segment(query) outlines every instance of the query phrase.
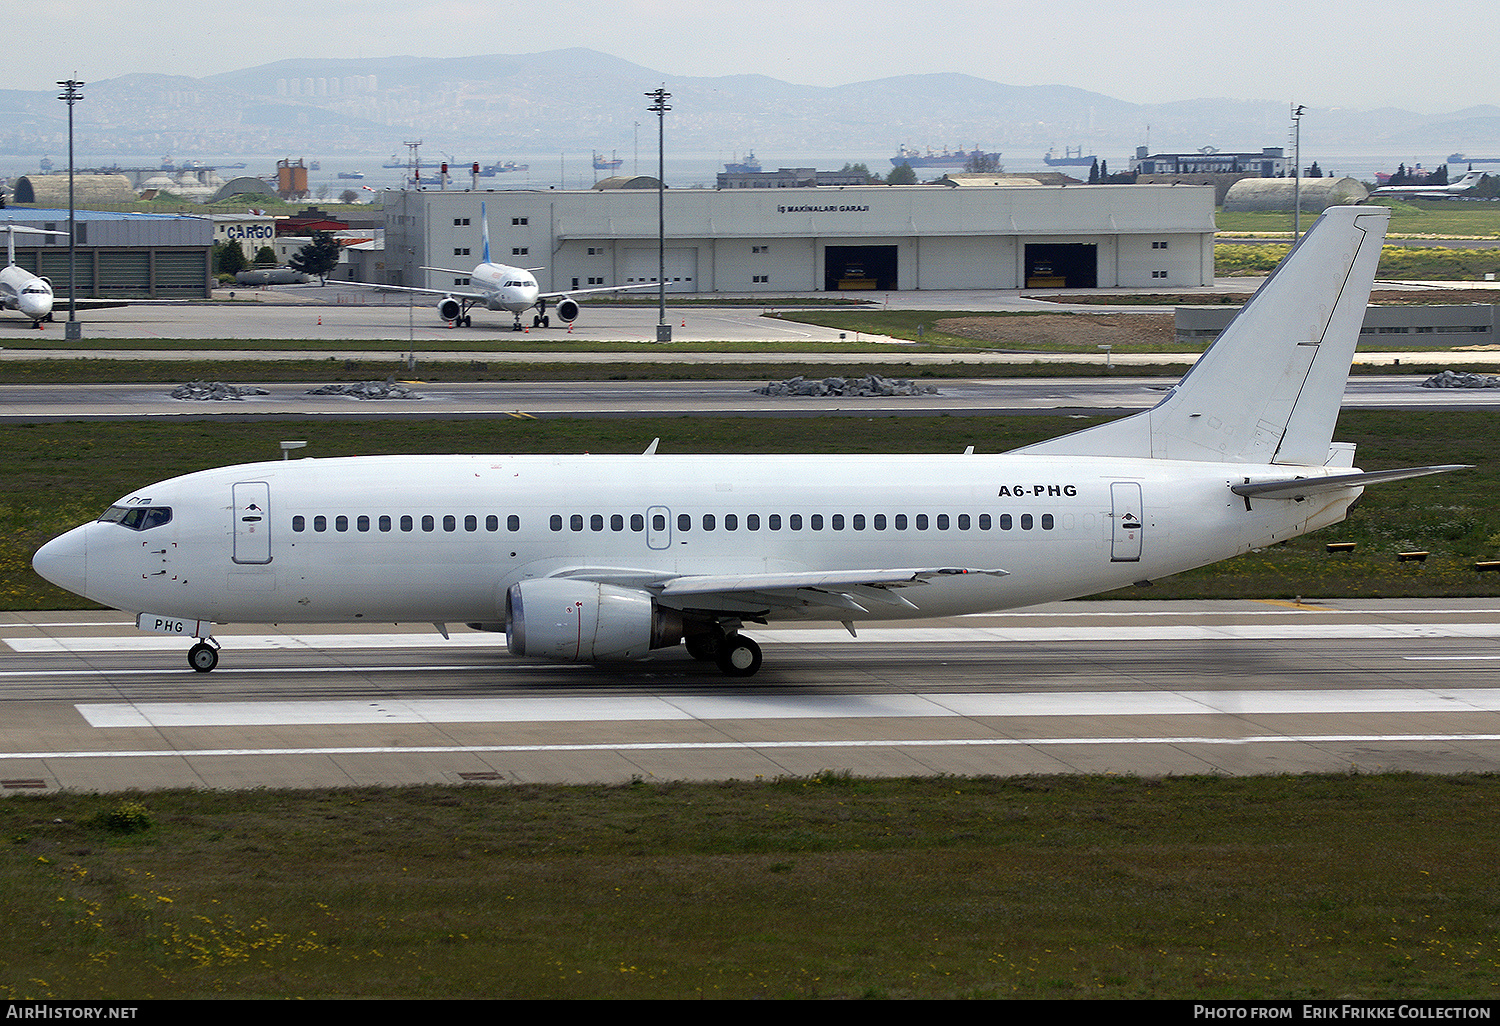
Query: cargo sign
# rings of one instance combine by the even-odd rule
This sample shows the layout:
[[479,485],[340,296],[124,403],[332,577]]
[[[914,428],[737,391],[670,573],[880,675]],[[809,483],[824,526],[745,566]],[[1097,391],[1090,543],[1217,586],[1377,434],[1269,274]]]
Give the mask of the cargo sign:
[[274,224],[262,223],[224,225],[224,237],[229,240],[269,241],[275,238]]

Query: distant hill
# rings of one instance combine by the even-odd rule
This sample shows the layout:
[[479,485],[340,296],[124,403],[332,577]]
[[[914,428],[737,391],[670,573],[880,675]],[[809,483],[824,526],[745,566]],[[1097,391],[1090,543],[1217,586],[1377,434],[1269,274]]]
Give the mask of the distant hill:
[[[672,94],[668,144],[682,154],[757,151],[772,167],[779,154],[895,152],[897,146],[1000,149],[1008,159],[1034,161],[1050,147],[1081,146],[1119,166],[1148,137],[1153,150],[1250,149],[1286,144],[1288,110],[1283,103],[1218,98],[1140,105],[1064,85],[1012,86],[956,73],[908,74],[835,87],[798,86],[758,74],[678,77],[581,47],[534,54],[467,57],[314,58],[289,60],[198,78],[140,73],[90,84],[76,113],[87,153],[278,154],[330,157],[340,153],[400,153],[404,138],[424,138],[424,154],[497,159],[519,154],[628,148],[651,120],[643,93],[664,84]],[[1315,160],[1321,148],[1406,152],[1500,151],[1500,108],[1480,106],[1429,117],[1402,110],[1310,109],[1303,122],[1303,151]],[[0,111],[7,114],[1,139],[13,155],[64,151],[66,117],[50,93],[0,92]]]

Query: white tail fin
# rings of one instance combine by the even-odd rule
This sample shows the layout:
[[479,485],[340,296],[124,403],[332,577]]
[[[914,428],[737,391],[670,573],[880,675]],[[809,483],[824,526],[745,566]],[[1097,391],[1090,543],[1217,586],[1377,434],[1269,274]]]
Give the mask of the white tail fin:
[[1019,450],[1039,454],[1114,456],[1201,461],[1322,466],[1329,460],[1332,435],[1382,247],[1390,212],[1382,207],[1330,207],[1262,285],[1164,401],[1149,411]]
[[0,232],[4,232],[7,237],[7,266],[15,264],[15,234],[43,235],[59,237],[68,237],[68,232],[40,229],[8,223],[0,228]]

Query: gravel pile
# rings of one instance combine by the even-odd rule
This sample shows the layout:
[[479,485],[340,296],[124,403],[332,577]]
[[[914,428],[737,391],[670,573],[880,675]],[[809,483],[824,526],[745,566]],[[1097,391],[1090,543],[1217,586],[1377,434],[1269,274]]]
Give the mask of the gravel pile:
[[935,385],[915,383],[908,379],[889,379],[872,374],[859,378],[849,379],[838,377],[831,377],[820,380],[810,380],[800,377],[778,382],[770,382],[767,386],[753,390],[759,394],[776,397],[788,396],[873,397],[933,395],[939,394]]
[[1500,377],[1466,372],[1458,372],[1446,370],[1423,381],[1420,385],[1425,388],[1500,388]]
[[199,380],[177,387],[169,395],[175,399],[195,401],[238,401],[248,396],[267,395],[269,390],[252,386],[234,386],[219,382],[207,382]]
[[393,399],[404,400],[416,400],[424,398],[404,385],[391,380],[383,381],[370,381],[346,384],[332,384],[308,390],[306,394],[315,395],[343,395],[362,400]]

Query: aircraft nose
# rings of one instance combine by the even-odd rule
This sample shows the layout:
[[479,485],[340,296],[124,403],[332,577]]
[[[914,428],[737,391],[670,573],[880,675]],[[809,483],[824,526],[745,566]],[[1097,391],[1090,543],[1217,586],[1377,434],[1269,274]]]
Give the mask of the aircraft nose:
[[74,529],[44,544],[34,555],[32,564],[37,573],[52,584],[78,595],[85,595],[87,571],[87,524]]
[[21,311],[25,316],[36,318],[44,317],[51,312],[52,304],[50,296],[22,294],[18,304]]

